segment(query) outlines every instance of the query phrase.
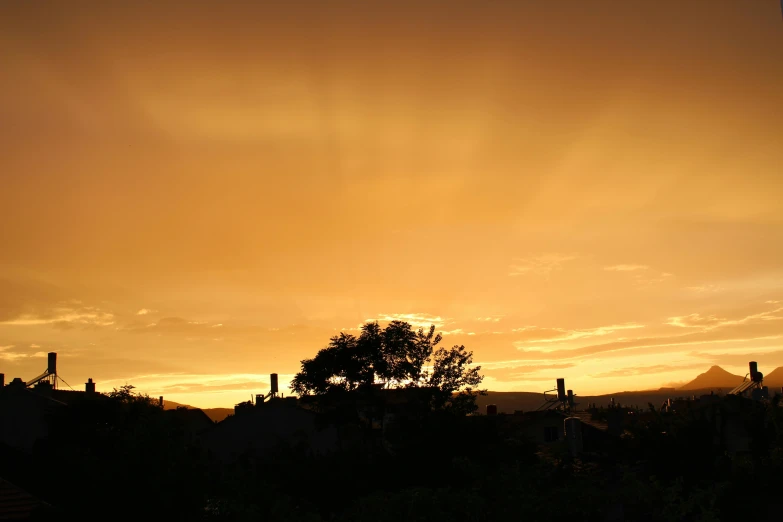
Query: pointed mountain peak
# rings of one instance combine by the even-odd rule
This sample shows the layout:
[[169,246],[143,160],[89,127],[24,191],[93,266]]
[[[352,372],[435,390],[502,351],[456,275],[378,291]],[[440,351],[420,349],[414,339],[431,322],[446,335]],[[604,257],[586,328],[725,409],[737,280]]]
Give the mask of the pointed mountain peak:
[[716,388],[733,388],[742,382],[743,377],[732,374],[719,366],[714,365],[707,370],[709,371],[699,374],[694,380],[679,388],[681,390],[690,390]]
[[768,374],[764,375],[764,384],[768,386],[774,387],[778,387],[783,386],[783,367],[777,367]]

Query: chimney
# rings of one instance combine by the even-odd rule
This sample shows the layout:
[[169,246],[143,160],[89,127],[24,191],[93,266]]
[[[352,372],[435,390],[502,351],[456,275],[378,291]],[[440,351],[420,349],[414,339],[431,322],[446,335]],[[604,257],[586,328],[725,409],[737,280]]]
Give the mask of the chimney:
[[568,403],[570,407],[573,407],[574,405],[574,396],[573,391],[569,389],[567,392]]
[[1,388],[5,386],[4,376],[5,378],[4,373],[0,373],[0,388]]
[[163,408],[164,407],[164,403],[163,396],[160,396],[159,399],[159,404],[158,402],[159,407]]
[[47,369],[48,373],[53,374],[57,374],[57,353],[53,352],[48,352],[48,364]]
[[757,362],[753,361],[751,361],[750,363],[749,361],[750,379],[752,381],[757,381],[758,368],[757,367]]
[[87,384],[86,382],[85,385],[85,391],[90,394],[95,393],[95,383],[94,383],[92,378],[88,378]]
[[278,374],[273,372],[270,376],[271,393],[274,397],[278,392]]
[[564,401],[566,400],[566,396],[564,380],[563,378],[559,378],[556,380],[557,384],[557,396],[559,401]]

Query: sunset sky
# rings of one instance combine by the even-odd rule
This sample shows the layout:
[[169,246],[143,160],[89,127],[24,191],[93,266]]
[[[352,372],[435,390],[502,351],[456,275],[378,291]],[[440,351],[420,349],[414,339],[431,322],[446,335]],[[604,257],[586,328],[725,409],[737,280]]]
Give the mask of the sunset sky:
[[0,21],[0,373],[28,380],[45,370],[45,352],[58,351],[60,375],[77,390],[91,376],[103,392],[127,382],[153,395],[202,407],[229,406],[268,390],[268,373],[279,372],[282,386],[332,335],[372,319],[438,326],[447,345],[464,344],[482,366],[488,390],[544,391],[562,376],[577,395],[649,388],[691,379],[714,364],[743,375],[750,356],[765,373],[783,364],[783,22],[778,0],[394,2],[360,2],[2,2]]

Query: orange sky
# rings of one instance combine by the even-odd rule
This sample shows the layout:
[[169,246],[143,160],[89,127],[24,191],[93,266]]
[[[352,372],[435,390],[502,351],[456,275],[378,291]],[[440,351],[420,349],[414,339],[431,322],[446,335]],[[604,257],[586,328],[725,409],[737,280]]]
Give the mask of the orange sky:
[[78,390],[90,376],[103,391],[127,382],[153,394],[202,406],[227,406],[268,390],[268,373],[277,371],[285,382],[332,334],[371,319],[407,318],[416,323],[437,324],[449,344],[465,344],[485,370],[485,386],[493,390],[544,391],[561,375],[578,394],[637,389],[690,379],[714,363],[742,375],[751,355],[766,373],[783,362],[783,24],[776,0],[396,2],[166,2],[102,2],[2,3],[0,17],[0,373],[30,379],[45,369],[44,351],[58,351],[62,377]]

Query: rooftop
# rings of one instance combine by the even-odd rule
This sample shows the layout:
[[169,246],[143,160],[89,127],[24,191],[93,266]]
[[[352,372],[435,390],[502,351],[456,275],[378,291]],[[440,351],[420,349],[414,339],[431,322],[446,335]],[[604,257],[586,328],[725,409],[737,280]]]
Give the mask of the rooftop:
[[34,512],[42,507],[47,506],[44,502],[4,479],[0,478],[0,520],[29,520]]

